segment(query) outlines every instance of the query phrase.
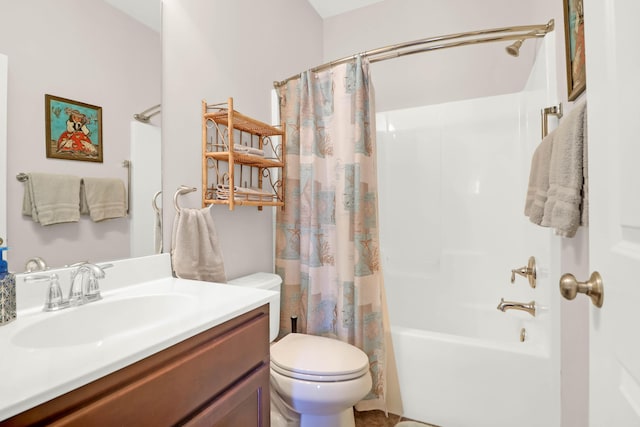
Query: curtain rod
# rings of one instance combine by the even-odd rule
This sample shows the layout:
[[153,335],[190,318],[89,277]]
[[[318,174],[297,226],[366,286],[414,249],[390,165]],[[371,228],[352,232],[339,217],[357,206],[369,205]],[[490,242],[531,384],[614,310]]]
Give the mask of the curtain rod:
[[133,117],[137,120],[144,123],[148,123],[151,117],[155,116],[161,112],[161,104],[157,104],[147,109],[140,113],[134,114]]
[[[399,57],[436,50],[475,44],[501,41],[518,40],[543,37],[549,32],[553,31],[555,26],[554,19],[550,19],[547,24],[506,27],[452,34],[421,39],[387,46],[344,57],[312,68],[308,71],[317,72],[353,60],[359,56],[370,58],[371,63]],[[274,87],[279,87],[294,79],[299,78],[300,73],[281,81],[274,81]],[[441,44],[429,45],[436,42],[446,42]],[[423,46],[415,49],[408,49],[415,46]],[[467,39],[478,35],[480,38]],[[508,33],[500,35],[493,34]],[[452,41],[458,39],[463,40]]]

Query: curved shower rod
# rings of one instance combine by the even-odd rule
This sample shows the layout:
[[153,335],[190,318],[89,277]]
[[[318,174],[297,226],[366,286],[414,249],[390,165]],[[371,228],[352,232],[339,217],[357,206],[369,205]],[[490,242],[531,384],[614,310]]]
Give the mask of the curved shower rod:
[[161,104],[158,104],[154,106],[147,109],[140,113],[135,114],[133,115],[134,119],[144,123],[148,123],[151,117],[155,116],[161,112]]
[[[523,40],[531,38],[540,38],[554,30],[555,23],[552,18],[547,24],[497,28],[458,33],[421,39],[387,46],[352,55],[328,62],[310,69],[311,72],[317,72],[353,60],[359,56],[369,58],[371,63],[399,57],[436,50],[475,44],[503,41],[515,41],[516,43],[507,47],[507,53],[513,56],[518,56],[518,51]],[[273,86],[278,87],[300,76],[298,74],[281,81],[275,81]]]

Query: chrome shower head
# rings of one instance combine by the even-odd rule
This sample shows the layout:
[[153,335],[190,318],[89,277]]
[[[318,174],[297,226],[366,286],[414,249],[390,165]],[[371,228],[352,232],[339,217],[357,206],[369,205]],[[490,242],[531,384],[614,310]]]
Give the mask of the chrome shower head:
[[516,57],[520,56],[519,55],[519,50],[523,43],[523,39],[518,39],[520,40],[517,40],[513,43],[505,48],[506,52],[510,55]]

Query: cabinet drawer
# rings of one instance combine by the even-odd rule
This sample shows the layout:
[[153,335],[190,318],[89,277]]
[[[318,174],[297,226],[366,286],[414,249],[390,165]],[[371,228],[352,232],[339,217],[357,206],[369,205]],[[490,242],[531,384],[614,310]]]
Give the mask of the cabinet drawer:
[[0,423],[1,426],[40,425],[71,426],[87,426],[144,425],[163,426],[174,425],[224,392],[240,379],[259,368],[269,364],[269,319],[268,304],[175,345],[167,349],[55,399]]
[[240,382],[231,389],[189,420],[183,424],[187,427],[228,427],[249,426],[270,427],[270,401],[269,396],[270,372],[269,365],[264,365],[251,375]]

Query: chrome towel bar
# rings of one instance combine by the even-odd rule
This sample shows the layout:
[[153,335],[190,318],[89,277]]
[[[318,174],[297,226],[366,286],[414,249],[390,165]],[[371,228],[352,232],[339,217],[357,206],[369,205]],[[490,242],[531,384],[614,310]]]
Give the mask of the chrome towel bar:
[[548,135],[548,115],[552,115],[556,116],[558,120],[563,117],[563,112],[562,103],[558,103],[560,104],[541,109],[542,133],[542,139]]

